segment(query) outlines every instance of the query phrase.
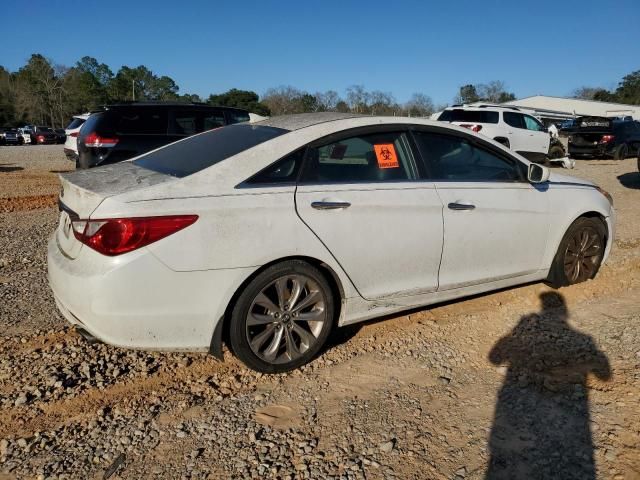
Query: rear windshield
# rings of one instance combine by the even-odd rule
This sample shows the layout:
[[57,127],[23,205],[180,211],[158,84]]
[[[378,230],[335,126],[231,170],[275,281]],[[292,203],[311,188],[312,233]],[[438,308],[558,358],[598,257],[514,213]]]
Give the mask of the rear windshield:
[[66,129],[75,129],[81,126],[85,121],[84,119],[78,118],[73,118],[70,123],[66,126]]
[[181,178],[205,169],[223,160],[288,132],[288,130],[273,127],[242,124],[237,124],[216,129],[188,138],[147,154],[134,161],[135,165],[154,171]]
[[38,127],[38,131],[43,132],[52,132],[52,129],[49,127]]
[[499,119],[499,112],[491,111],[466,110],[458,109],[443,111],[438,120],[442,121],[455,122],[489,123],[498,123]]

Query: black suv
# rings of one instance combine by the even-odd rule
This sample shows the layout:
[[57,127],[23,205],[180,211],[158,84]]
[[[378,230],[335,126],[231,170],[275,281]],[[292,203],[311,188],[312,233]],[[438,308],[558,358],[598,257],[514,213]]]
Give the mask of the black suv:
[[569,156],[574,158],[578,156],[605,157],[612,157],[616,159],[622,159],[636,155],[640,146],[640,122],[631,120],[619,120],[602,117],[578,117],[575,126],[569,129],[568,148]]
[[77,142],[78,148],[78,157],[75,168],[87,168],[114,163],[129,159],[162,146],[201,132],[240,122],[249,121],[249,113],[244,110],[226,107],[215,107],[199,103],[134,102],[108,105],[101,111],[93,113],[86,121],[80,131]]

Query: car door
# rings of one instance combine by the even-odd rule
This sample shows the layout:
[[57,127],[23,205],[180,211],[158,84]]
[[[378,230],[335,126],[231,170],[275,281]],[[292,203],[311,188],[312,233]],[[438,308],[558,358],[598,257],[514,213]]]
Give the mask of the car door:
[[529,115],[523,115],[526,128],[529,140],[527,150],[529,154],[527,158],[532,161],[543,162],[548,154],[550,145],[551,137],[548,131],[541,122]]
[[530,274],[541,269],[549,231],[548,198],[543,187],[536,188],[525,180],[525,165],[508,155],[475,138],[429,131],[414,131],[416,143],[444,206],[444,242],[439,278],[439,290],[446,290]]
[[436,291],[438,284],[438,271],[442,248],[442,205],[433,183],[421,179],[406,132],[396,126],[390,128],[378,127],[374,129],[360,130],[330,138],[309,147],[303,172],[296,191],[296,207],[298,215],[323,243],[342,267],[362,296],[367,299],[375,299],[419,294]]

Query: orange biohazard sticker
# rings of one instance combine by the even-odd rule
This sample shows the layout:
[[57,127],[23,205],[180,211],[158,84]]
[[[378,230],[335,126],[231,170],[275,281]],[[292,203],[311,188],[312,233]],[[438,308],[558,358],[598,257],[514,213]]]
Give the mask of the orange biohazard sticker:
[[395,168],[399,167],[399,164],[395,149],[393,144],[375,144],[374,148],[377,160],[378,166],[381,169]]

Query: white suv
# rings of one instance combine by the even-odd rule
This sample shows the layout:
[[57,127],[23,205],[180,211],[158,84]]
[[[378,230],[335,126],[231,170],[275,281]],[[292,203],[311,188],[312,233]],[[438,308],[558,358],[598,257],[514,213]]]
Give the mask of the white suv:
[[544,162],[549,152],[551,136],[542,123],[532,116],[524,113],[517,108],[493,105],[475,105],[473,106],[455,106],[445,109],[438,117],[438,121],[445,121],[468,128],[503,144],[531,161],[538,162]]
[[90,115],[90,113],[74,115],[69,125],[65,129],[66,138],[64,146],[64,151],[68,159],[75,162],[78,158],[78,154],[77,141],[80,129]]

